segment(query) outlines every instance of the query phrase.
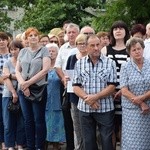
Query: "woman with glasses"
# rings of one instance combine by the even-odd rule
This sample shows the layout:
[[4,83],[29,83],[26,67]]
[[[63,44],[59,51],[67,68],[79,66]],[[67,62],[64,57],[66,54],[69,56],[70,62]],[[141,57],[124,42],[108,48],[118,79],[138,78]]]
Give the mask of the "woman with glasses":
[[[68,93],[68,96],[71,103],[71,112],[73,123],[75,137],[74,135],[75,140],[74,138],[75,144],[75,149],[78,150],[83,150],[83,141],[81,131],[79,117],[79,110],[77,108],[78,101],[79,97],[73,93]],[[85,34],[79,34],[76,38],[75,43],[78,50],[79,50],[77,54],[73,55],[71,55],[68,59],[67,63],[66,70],[73,70],[76,62],[77,60],[87,55],[86,47],[87,37]],[[68,78],[66,75],[66,80],[68,80]]]

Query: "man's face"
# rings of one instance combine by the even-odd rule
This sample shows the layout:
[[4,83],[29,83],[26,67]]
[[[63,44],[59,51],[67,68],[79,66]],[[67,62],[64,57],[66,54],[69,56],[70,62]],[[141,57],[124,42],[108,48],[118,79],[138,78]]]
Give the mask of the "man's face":
[[71,42],[75,42],[75,40],[78,34],[79,34],[79,30],[78,32],[77,28],[73,27],[72,28],[68,28],[66,32],[66,33],[68,37],[68,41]]
[[87,43],[87,51],[89,55],[91,58],[98,57],[100,56],[101,52],[100,53],[101,46],[100,45],[100,41],[98,37],[93,37],[95,38],[89,38],[88,42]]

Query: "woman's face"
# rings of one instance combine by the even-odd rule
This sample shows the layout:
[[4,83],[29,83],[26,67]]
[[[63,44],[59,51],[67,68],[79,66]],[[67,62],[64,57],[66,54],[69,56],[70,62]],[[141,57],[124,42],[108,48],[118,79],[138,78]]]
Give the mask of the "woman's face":
[[31,44],[38,44],[39,40],[39,36],[35,31],[31,31],[27,38],[27,39],[30,45]]
[[54,47],[50,47],[52,48],[48,48],[50,55],[51,60],[56,59],[58,52],[56,48]]
[[39,43],[43,46],[46,46],[49,42],[49,38],[47,37],[42,37],[39,42],[41,42]]
[[81,53],[85,53],[86,51],[86,41],[82,40],[83,41],[78,41],[76,44],[77,48]]
[[52,37],[51,39],[50,37],[50,43],[54,43],[58,45],[59,45],[59,42],[57,38],[56,37]]
[[130,57],[134,59],[133,60],[137,61],[138,60],[142,59],[143,57],[143,49],[140,43],[136,43],[135,45],[131,46],[130,51]]
[[12,56],[13,57],[17,58],[19,53],[20,49],[16,47],[11,47],[10,50],[10,52]]
[[141,32],[138,32],[134,34],[133,37],[139,38],[143,39],[144,37]]
[[114,38],[117,40],[120,39],[124,39],[124,38],[126,34],[126,32],[124,28],[118,27],[116,28],[114,28],[113,31]]

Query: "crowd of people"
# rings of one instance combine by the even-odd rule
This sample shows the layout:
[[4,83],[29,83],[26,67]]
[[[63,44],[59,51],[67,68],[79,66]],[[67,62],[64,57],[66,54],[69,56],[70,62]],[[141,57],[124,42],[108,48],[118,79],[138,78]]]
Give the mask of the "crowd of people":
[[[63,27],[51,29],[49,33],[43,34],[34,27],[30,27],[20,34],[13,38],[8,36],[6,32],[0,32],[0,141],[2,150],[23,150],[24,148],[28,150],[48,150],[51,143],[53,150],[61,150],[61,145],[66,144],[66,150],[116,150],[118,143],[122,150],[150,150],[150,69],[149,67],[150,63],[150,23],[145,26],[141,24],[134,24],[130,30],[124,21],[114,21],[108,32],[101,31],[97,32],[90,26],[85,26],[81,28],[76,24],[70,21],[64,22]],[[21,111],[13,112],[8,109],[9,103],[19,104]],[[41,88],[35,96],[34,94],[34,100],[30,100],[32,88],[36,86]],[[41,96],[37,97],[40,92]]]

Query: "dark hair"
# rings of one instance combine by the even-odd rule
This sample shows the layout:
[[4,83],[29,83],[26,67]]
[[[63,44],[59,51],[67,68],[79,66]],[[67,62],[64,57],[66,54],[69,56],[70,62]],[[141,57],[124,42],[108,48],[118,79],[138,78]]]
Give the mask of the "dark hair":
[[9,36],[4,32],[0,32],[0,39],[7,40],[9,40]]
[[112,46],[115,46],[116,44],[116,39],[114,37],[113,32],[114,28],[124,28],[125,29],[125,33],[124,42],[125,44],[126,42],[129,38],[130,36],[128,28],[125,22],[124,22],[120,20],[115,22],[114,22],[111,28],[110,33],[110,42]]
[[19,48],[21,50],[23,47],[23,43],[22,45],[21,41],[17,40],[12,40],[9,45],[9,52],[10,50],[10,49],[16,47],[14,48]]
[[63,22],[63,26],[66,24],[72,23],[72,21],[71,20],[67,20]]
[[137,33],[139,32],[143,35],[147,34],[146,33],[146,29],[144,25],[140,24],[136,24],[132,26],[131,30],[131,34],[132,36]]
[[40,35],[39,41],[40,40],[45,37],[47,37],[50,42],[50,39],[48,35],[47,34],[44,34]]

